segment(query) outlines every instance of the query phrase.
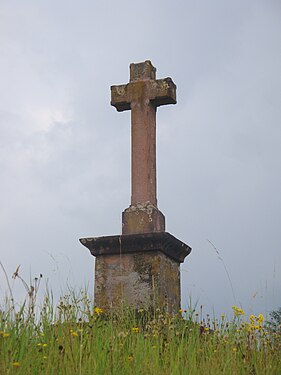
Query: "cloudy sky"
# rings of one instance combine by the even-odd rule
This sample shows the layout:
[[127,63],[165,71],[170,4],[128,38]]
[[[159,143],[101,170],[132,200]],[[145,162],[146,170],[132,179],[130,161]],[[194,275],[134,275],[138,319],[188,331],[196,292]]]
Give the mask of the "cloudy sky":
[[[37,1],[1,0],[0,7],[0,258],[10,278],[20,263],[22,276],[27,280],[41,273],[56,294],[63,292],[68,285],[78,288],[88,285],[92,291],[94,257],[77,240],[81,237],[117,234],[121,232],[121,211],[130,205],[130,112],[118,113],[110,104],[110,85],[128,83],[130,63],[149,59],[157,68],[158,78],[171,77],[177,85],[178,105],[158,108],[157,120],[158,206],[165,215],[168,231],[191,246],[193,250],[182,266],[182,304],[185,308],[190,301],[218,314],[230,311],[231,305],[237,304],[250,313],[266,312],[281,306],[281,129],[280,124],[281,8],[279,0],[192,1],[188,0],[169,1],[163,0],[121,1]],[[8,286],[0,269],[0,299],[4,296]]]

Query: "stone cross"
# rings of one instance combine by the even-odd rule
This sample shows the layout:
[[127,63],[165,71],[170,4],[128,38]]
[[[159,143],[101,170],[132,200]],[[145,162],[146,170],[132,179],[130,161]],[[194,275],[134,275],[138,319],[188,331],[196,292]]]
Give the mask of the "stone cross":
[[81,243],[89,249],[92,255],[96,257],[95,268],[95,287],[94,291],[95,305],[107,310],[123,308],[129,306],[133,308],[160,308],[165,311],[177,312],[180,307],[180,264],[191,251],[189,246],[165,231],[165,217],[157,207],[156,186],[156,110],[158,106],[176,103],[176,86],[170,78],[156,80],[156,70],[149,60],[144,62],[130,65],[130,83],[111,87],[111,103],[118,111],[131,110],[132,140],[132,184],[131,205],[122,212],[122,234],[109,236],[80,238]]
[[[160,106],[170,104],[176,104],[176,87],[171,78],[160,79],[156,80],[156,70],[149,60],[144,62],[135,64],[130,64],[130,82],[127,84],[111,86],[111,104],[119,111],[131,110],[131,204],[131,209],[126,210],[123,214],[123,233],[133,233],[161,231],[165,231],[165,222],[163,214],[157,208],[156,175],[156,109]],[[139,212],[141,207],[141,214],[137,223],[130,213],[133,207],[134,211]],[[148,210],[153,212],[147,220],[143,213],[149,205]]]

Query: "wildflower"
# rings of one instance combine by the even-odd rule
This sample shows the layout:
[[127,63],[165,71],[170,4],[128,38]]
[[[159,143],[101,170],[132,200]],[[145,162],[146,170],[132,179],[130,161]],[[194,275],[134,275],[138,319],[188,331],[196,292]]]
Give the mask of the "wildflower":
[[78,333],[74,331],[72,331],[71,334],[73,337],[78,337]]
[[264,318],[263,314],[259,314],[257,318],[258,323],[261,325],[263,323],[264,319]]
[[236,306],[232,306],[232,309],[235,316],[238,316],[245,315],[245,312],[243,311],[244,310]]
[[152,349],[156,349],[157,347],[158,346],[154,345],[153,344]]
[[98,315],[102,314],[103,312],[103,310],[101,308],[97,307],[94,309],[94,312]]
[[47,356],[43,356],[43,358],[45,361],[48,357]]
[[255,315],[250,315],[249,318],[252,324],[254,322],[256,318]]
[[262,328],[262,326],[260,325],[255,325],[254,328],[256,330],[261,330]]
[[233,347],[232,350],[233,352],[237,352],[237,348],[235,347]]
[[138,327],[134,327],[132,328],[133,332],[138,333],[139,332],[139,328]]
[[46,347],[47,347],[48,344],[45,343],[41,346]]
[[20,367],[20,362],[16,361],[12,363],[13,367],[18,367],[16,368]]
[[128,356],[128,361],[132,361],[133,360],[133,356]]
[[225,318],[225,314],[221,314],[221,319],[224,320]]
[[42,343],[38,343],[37,346],[40,346],[38,347],[42,346]]
[[6,338],[10,336],[10,333],[5,333],[4,331],[2,335],[4,339],[5,338]]
[[209,328],[208,327],[204,327],[204,331],[208,333],[209,333]]

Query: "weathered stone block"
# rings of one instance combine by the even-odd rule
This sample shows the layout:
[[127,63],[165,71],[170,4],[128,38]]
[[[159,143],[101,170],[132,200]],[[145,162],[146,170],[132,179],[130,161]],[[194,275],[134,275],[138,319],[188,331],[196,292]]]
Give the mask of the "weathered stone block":
[[161,211],[157,208],[152,205],[148,203],[149,204],[144,204],[132,205],[126,209],[122,213],[122,234],[136,234],[140,233],[165,232],[165,218]]

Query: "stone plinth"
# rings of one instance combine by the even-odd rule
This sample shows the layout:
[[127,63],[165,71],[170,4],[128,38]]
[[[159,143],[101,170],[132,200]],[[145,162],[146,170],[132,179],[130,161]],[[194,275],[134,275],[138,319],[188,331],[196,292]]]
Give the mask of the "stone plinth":
[[96,257],[95,274],[95,305],[105,309],[117,309],[123,306],[129,306],[135,308],[140,308],[159,307],[171,312],[179,310],[180,304],[180,264],[191,251],[190,247],[177,239],[167,232],[160,232],[158,233],[149,233],[111,236],[94,238],[86,238],[80,239],[80,242],[90,250],[91,254]]
[[149,203],[143,204],[132,205],[128,208],[122,212],[122,234],[136,234],[158,232],[165,232],[165,217],[159,209],[148,202]]

